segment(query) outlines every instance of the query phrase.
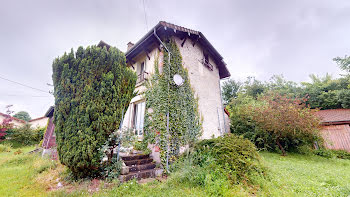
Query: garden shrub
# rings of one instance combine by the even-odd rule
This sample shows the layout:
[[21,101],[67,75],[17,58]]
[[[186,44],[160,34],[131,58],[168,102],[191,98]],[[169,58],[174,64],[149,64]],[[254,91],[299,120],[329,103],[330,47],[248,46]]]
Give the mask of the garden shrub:
[[28,124],[18,128],[12,128],[8,133],[7,137],[11,139],[9,140],[12,142],[19,143],[23,145],[32,145],[40,143],[40,142],[43,138],[44,132],[44,128],[42,128],[32,129],[30,125]]
[[335,154],[337,158],[342,159],[350,159],[350,153],[344,150],[332,150],[333,154]]
[[314,152],[315,155],[327,158],[334,158],[335,156],[335,155],[332,151],[328,149],[322,149],[324,148],[316,150]]
[[216,163],[224,168],[228,174],[229,178],[235,183],[237,183],[242,180],[249,181],[252,174],[259,174],[264,175],[265,170],[261,162],[261,159],[258,153],[254,144],[247,139],[244,139],[243,137],[232,134],[226,134],[226,135],[213,139],[203,140],[195,145],[195,154],[199,154],[201,156],[197,156],[195,162],[201,165],[207,161],[209,157],[213,157]]
[[101,159],[101,152],[99,150],[107,140],[110,134],[118,130],[123,113],[125,113],[131,99],[134,95],[135,84],[137,76],[132,70],[126,67],[126,59],[124,53],[114,47],[106,48],[102,48],[95,46],[91,46],[86,48],[80,47],[75,53],[72,48],[71,52],[55,59],[53,63],[53,74],[55,105],[54,119],[57,147],[59,158],[62,164],[66,165],[76,177],[98,176]]
[[306,99],[293,99],[273,93],[259,96],[257,100],[250,99],[239,97],[233,100],[228,107],[230,113],[231,125],[231,131],[236,134],[241,135],[251,140],[257,147],[273,151],[279,149],[284,156],[287,151],[298,151],[298,147],[306,145],[312,147],[315,141],[318,141],[322,145],[322,139],[319,133],[320,121],[319,119],[310,108],[305,105]]

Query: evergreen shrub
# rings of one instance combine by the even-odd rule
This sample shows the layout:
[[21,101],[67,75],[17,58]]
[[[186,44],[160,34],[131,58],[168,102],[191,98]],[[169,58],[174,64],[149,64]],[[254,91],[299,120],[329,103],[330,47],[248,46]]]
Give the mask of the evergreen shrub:
[[55,59],[53,63],[53,74],[55,105],[54,119],[57,147],[59,158],[62,164],[66,165],[71,171],[75,177],[98,176],[101,162],[101,151],[99,151],[108,138],[110,134],[117,131],[122,117],[122,112],[125,112],[131,99],[134,95],[134,90],[137,76],[132,70],[126,67],[126,60],[125,56],[121,51],[114,47],[106,48],[102,48],[95,46],[90,46],[86,48],[80,47],[75,53],[72,48],[71,52]]

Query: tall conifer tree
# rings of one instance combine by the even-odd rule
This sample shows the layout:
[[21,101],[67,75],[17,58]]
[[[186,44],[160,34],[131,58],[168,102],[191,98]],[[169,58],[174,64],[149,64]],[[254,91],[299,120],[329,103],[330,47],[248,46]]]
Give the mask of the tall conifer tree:
[[130,101],[133,96],[136,80],[136,74],[130,69],[126,67],[126,62],[125,55],[118,48],[110,47],[107,51],[106,47],[102,48],[95,46],[84,48],[80,46],[74,54],[73,50],[69,53],[55,59],[53,63],[53,74],[55,105],[54,119],[57,145],[60,162],[70,168],[74,175],[78,177],[91,176],[97,175],[100,162],[100,152],[99,150],[106,141],[111,133],[117,131],[120,123],[123,111],[125,112]]

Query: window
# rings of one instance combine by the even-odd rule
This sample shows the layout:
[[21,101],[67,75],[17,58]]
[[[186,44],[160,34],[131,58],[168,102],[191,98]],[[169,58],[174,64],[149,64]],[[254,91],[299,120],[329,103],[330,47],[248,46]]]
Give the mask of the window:
[[144,118],[145,110],[145,102],[139,102],[141,103],[134,104],[133,122],[133,127],[135,130],[135,134],[138,135],[143,135]]
[[144,72],[144,68],[145,62],[142,62],[140,66],[140,70],[139,74],[142,74]]
[[209,63],[209,55],[206,53],[204,53],[204,59],[205,63],[209,64],[207,63]]
[[142,82],[146,79],[147,79],[147,74],[148,74],[145,70],[145,62],[142,62],[137,70],[138,76],[137,81],[136,83],[138,84]]
[[213,66],[214,65],[210,64],[209,60],[209,56],[208,53],[204,52],[203,53],[203,57],[204,55],[202,62],[202,64],[210,70],[213,71]]

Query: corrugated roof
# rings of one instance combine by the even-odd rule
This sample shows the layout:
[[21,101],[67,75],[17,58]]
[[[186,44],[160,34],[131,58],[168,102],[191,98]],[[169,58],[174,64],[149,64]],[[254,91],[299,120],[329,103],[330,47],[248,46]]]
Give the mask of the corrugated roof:
[[321,122],[325,123],[329,123],[344,122],[350,121],[350,109],[330,109],[326,110],[321,110],[316,112],[316,115],[320,117],[321,121]]

